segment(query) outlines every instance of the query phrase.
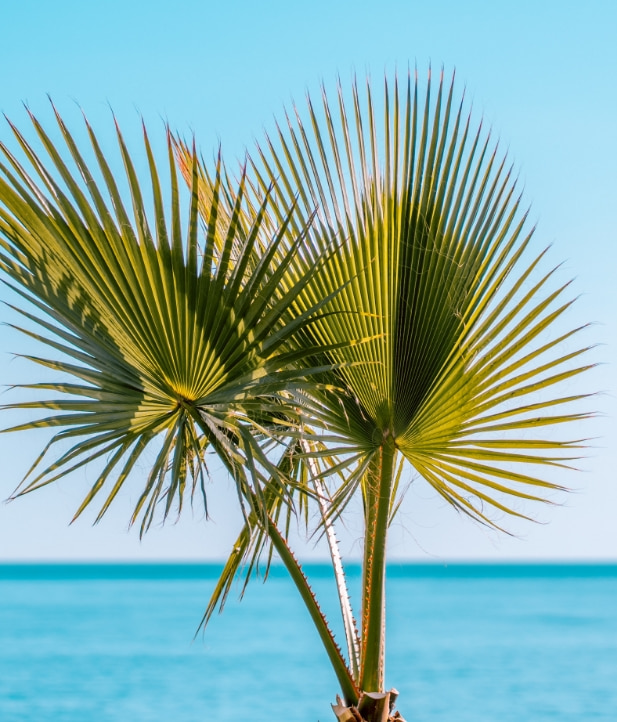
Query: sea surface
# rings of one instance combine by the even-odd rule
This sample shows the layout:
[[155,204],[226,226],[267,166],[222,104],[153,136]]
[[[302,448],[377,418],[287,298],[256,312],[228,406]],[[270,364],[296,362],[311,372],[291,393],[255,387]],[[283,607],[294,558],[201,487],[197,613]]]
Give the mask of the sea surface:
[[[334,722],[330,707],[338,688],[311,622],[283,569],[275,569],[265,584],[253,580],[240,604],[234,591],[222,615],[214,618],[205,633],[195,634],[220,568],[215,565],[0,565],[0,722]],[[388,605],[387,684],[400,690],[399,708],[408,722],[566,722],[617,721],[617,565],[390,565],[388,573]],[[332,577],[326,566],[309,565],[306,570],[336,629],[340,630]],[[359,593],[359,569],[350,568],[350,585],[354,599]]]

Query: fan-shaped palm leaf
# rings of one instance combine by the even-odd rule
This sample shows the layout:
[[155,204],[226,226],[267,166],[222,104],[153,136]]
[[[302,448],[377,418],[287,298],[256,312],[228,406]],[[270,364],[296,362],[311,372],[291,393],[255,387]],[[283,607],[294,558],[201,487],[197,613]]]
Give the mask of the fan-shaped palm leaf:
[[[205,450],[212,446],[235,477],[241,496],[254,510],[264,500],[260,482],[276,468],[254,439],[254,432],[265,433],[283,418],[272,394],[290,385],[289,365],[299,357],[296,349],[291,354],[284,343],[322,304],[292,320],[286,314],[295,293],[281,294],[276,291],[307,231],[306,227],[290,244],[285,222],[266,242],[260,232],[264,207],[255,213],[249,227],[240,227],[245,180],[241,178],[221,237],[217,215],[221,207],[220,163],[213,183],[205,235],[199,229],[197,175],[193,176],[187,214],[183,215],[172,143],[168,136],[169,191],[165,197],[147,133],[143,134],[149,170],[148,185],[142,188],[119,128],[116,134],[125,171],[132,214],[125,207],[122,195],[93,131],[87,126],[98,175],[98,183],[61,118],[56,114],[68,161],[34,117],[30,117],[49,159],[45,162],[14,126],[13,131],[31,170],[3,145],[0,184],[0,266],[8,284],[30,304],[17,309],[29,322],[26,332],[60,355],[60,359],[30,358],[56,371],[69,380],[24,386],[37,392],[51,392],[49,400],[20,401],[11,408],[52,410],[52,414],[12,428],[61,427],[35,463],[17,493],[27,493],[95,459],[103,459],[103,466],[77,515],[106,487],[107,491],[97,519],[102,516],[147,448],[158,449],[132,519],[142,518],[142,532],[152,522],[158,502],[164,500],[164,517],[176,503],[179,512],[188,482],[193,492],[203,484]],[[286,495],[288,490],[275,473],[270,482],[271,493]],[[53,463],[44,462],[47,452],[58,443],[65,447]],[[288,253],[277,253],[284,240]],[[252,489],[244,469],[251,469]],[[307,283],[315,268],[302,276]],[[150,193],[152,205],[143,199]]]

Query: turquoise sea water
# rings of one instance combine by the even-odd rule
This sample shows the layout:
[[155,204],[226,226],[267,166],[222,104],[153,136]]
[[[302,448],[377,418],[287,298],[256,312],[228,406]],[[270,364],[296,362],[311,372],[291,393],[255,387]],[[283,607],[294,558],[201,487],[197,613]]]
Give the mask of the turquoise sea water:
[[[218,570],[215,566],[181,565],[0,565],[0,722],[201,722],[209,719],[218,722],[326,722],[334,719],[329,706],[338,689],[307,615],[283,570],[276,570],[265,585],[253,582],[241,604],[234,597],[203,635],[193,638]],[[402,565],[389,568],[387,682],[400,690],[399,708],[409,722],[519,722],[617,720],[617,566],[576,566]],[[307,567],[318,597],[335,620],[337,609],[332,579],[326,567]],[[352,594],[358,594],[359,571],[351,568]]]

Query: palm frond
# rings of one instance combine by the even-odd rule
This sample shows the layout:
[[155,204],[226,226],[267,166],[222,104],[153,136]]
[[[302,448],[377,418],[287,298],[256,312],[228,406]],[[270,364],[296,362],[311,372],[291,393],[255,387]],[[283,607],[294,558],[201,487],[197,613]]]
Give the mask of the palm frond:
[[[61,375],[62,382],[26,386],[38,399],[8,405],[23,411],[40,410],[49,414],[12,428],[61,427],[15,493],[22,494],[49,483],[97,458],[104,464],[77,514],[107,490],[99,514],[100,518],[147,449],[154,449],[155,460],[133,514],[145,531],[162,501],[162,517],[181,507],[186,492],[204,491],[205,455],[208,446],[217,452],[240,486],[247,483],[244,470],[251,466],[255,488],[259,487],[268,462],[251,428],[258,422],[257,437],[285,416],[272,398],[291,383],[290,362],[302,356],[286,346],[289,335],[322,306],[318,304],[293,326],[282,325],[293,298],[273,292],[290,264],[277,250],[285,242],[295,249],[309,231],[305,226],[291,242],[286,220],[266,240],[262,228],[267,196],[246,226],[243,208],[246,180],[243,176],[231,195],[223,196],[220,159],[209,196],[208,226],[200,228],[200,196],[196,161],[186,200],[178,185],[178,168],[170,133],[167,138],[168,159],[159,171],[145,127],[143,134],[148,173],[142,185],[120,130],[115,130],[129,194],[122,194],[94,131],[86,124],[94,166],[92,170],[60,116],[55,116],[65,147],[57,147],[35,117],[30,116],[42,156],[12,124],[23,160],[0,143],[0,266],[5,282],[28,303],[18,310],[26,320],[23,330],[58,356],[30,358]],[[275,480],[271,483],[283,497],[289,487]],[[52,462],[44,461],[55,446],[62,449]],[[42,390],[52,397],[46,400],[37,396]],[[308,282],[316,267],[299,284]]]
[[[330,348],[313,365],[333,366],[322,385],[306,394],[306,415],[365,469],[385,438],[394,437],[396,448],[435,489],[459,509],[481,521],[492,523],[485,506],[517,514],[501,497],[545,499],[547,490],[559,487],[545,478],[541,469],[561,468],[580,453],[581,442],[560,437],[556,428],[587,416],[572,407],[586,396],[561,390],[590,365],[580,361],[588,347],[572,345],[581,329],[562,329],[571,301],[568,285],[556,285],[554,272],[541,272],[544,254],[535,252],[511,169],[481,125],[476,129],[455,96],[454,83],[433,82],[429,75],[424,99],[417,80],[386,82],[378,103],[370,82],[364,90],[353,83],[350,104],[341,86],[333,103],[324,90],[320,109],[309,97],[305,116],[295,109],[251,158],[251,191],[254,205],[272,186],[271,224],[289,216],[289,232],[299,230],[317,207],[308,261],[318,254],[331,254],[322,271],[296,296],[296,314],[339,288],[330,312],[303,329],[301,344]],[[333,503],[344,506],[358,482],[356,474],[341,487]],[[292,289],[302,264],[291,267],[284,284]],[[538,438],[533,431],[552,426],[551,433]],[[521,464],[536,471],[515,472]]]

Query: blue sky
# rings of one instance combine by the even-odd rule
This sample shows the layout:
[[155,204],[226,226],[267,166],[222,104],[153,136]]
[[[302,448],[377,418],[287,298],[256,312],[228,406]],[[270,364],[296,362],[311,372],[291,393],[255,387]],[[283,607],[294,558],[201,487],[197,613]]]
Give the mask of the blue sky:
[[[417,64],[420,73],[444,66],[448,75],[456,67],[457,86],[473,104],[474,117],[491,127],[517,168],[540,246],[552,244],[551,261],[562,264],[564,277],[574,277],[573,293],[580,296],[570,316],[574,323],[594,322],[585,339],[599,346],[591,353],[600,366],[579,383],[581,389],[604,392],[590,402],[600,415],[572,435],[597,437],[581,473],[566,479],[576,492],[556,499],[560,507],[526,509],[542,523],[511,525],[515,538],[501,537],[458,518],[424,485],[415,482],[392,534],[391,553],[397,557],[429,559],[473,558],[510,559],[617,559],[617,488],[616,269],[617,241],[617,46],[617,5],[611,0],[500,3],[490,2],[323,2],[176,2],[103,0],[99,3],[23,0],[3,9],[3,40],[0,46],[0,109],[24,130],[27,126],[24,102],[50,127],[48,93],[73,128],[79,128],[82,109],[110,149],[112,145],[111,107],[134,148],[142,115],[154,136],[166,122],[188,137],[193,132],[206,159],[222,144],[226,158],[241,157],[294,99],[301,105],[306,91],[317,92],[321,81],[331,87],[339,74],[344,84],[356,73],[379,81],[383,75]],[[15,503],[0,506],[0,559],[49,558],[222,558],[239,524],[232,485],[223,477],[211,486],[212,523],[188,514],[178,524],[152,530],[142,543],[126,527],[133,492],[129,488],[104,522],[92,530],[87,520],[66,527],[89,479],[87,471]],[[39,448],[40,436],[0,437],[0,498],[9,495]],[[24,350],[24,340],[5,326],[0,329],[0,384],[10,384],[27,376],[28,369],[10,355]],[[347,547],[357,554],[360,521],[354,517],[343,534]],[[9,128],[0,126],[0,140],[9,140]],[[304,555],[322,554],[309,543]],[[9,312],[3,309],[1,321],[11,321]],[[10,423],[5,413],[0,426]]]

